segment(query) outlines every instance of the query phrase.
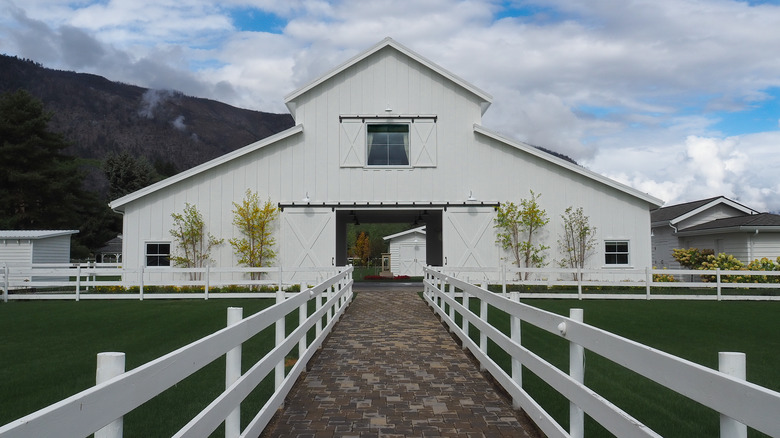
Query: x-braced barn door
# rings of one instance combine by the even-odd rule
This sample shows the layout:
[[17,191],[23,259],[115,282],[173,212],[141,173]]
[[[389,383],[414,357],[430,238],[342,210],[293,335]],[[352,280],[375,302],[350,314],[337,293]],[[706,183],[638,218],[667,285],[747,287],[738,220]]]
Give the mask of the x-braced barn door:
[[443,226],[443,232],[445,267],[468,267],[472,268],[497,267],[499,263],[499,251],[496,240],[493,224],[495,213],[493,207],[469,207],[460,209],[451,208],[444,213]]
[[335,264],[335,214],[329,209],[320,209],[306,208],[304,209],[285,209],[281,215],[281,260],[283,268],[321,267],[329,267]]

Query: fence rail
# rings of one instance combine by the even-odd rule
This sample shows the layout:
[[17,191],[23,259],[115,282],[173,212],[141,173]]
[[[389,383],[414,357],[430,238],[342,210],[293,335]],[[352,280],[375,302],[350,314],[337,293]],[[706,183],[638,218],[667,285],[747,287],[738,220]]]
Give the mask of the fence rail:
[[[477,284],[495,284],[501,286],[501,291],[506,293],[515,286],[537,289],[532,292],[520,292],[520,298],[599,299],[638,299],[739,300],[755,300],[780,301],[780,271],[689,270],[685,269],[588,269],[492,267],[445,267],[436,269],[453,278]],[[617,292],[592,292],[585,289],[605,288],[624,289]],[[697,294],[681,294],[674,289],[695,289]],[[744,290],[759,290],[761,294],[748,294]],[[564,291],[568,289],[576,289],[576,293]]]
[[[587,414],[616,436],[643,436],[654,437],[658,434],[584,385],[580,373],[584,373],[584,363],[576,349],[581,348],[589,350],[718,412],[728,419],[732,419],[772,436],[780,435],[780,393],[762,387],[632,341],[583,323],[576,318],[569,318],[535,308],[519,302],[519,293],[513,292],[510,299],[433,269],[425,268],[424,295],[427,302],[487,370],[512,396],[516,406],[522,407],[548,437],[581,436],[578,410]],[[572,375],[568,375],[521,345],[520,338],[520,320],[570,341],[572,355]],[[572,430],[567,432],[522,389],[521,371],[524,366],[568,399],[572,406]],[[507,336],[489,324],[487,319],[489,305],[510,314],[511,334]],[[508,374],[487,355],[488,340],[492,341],[512,357],[512,369]],[[478,315],[469,310],[469,297],[480,300],[480,311]],[[474,327],[480,331],[479,344],[469,338],[469,327]],[[460,301],[456,300],[455,289],[460,289]],[[456,323],[456,314],[462,318],[460,327]]]
[[[276,289],[297,285],[304,289],[310,284],[315,284],[339,272],[339,267],[314,267],[294,268],[272,267],[254,268],[242,267],[156,268],[143,267],[130,269],[114,263],[69,264],[3,264],[0,268],[0,283],[4,303],[10,300],[101,299],[145,299],[200,298],[207,299],[211,297],[230,298],[273,297]],[[238,293],[224,292],[210,294],[214,288],[233,288],[238,287],[254,289],[265,288],[271,292]],[[174,287],[185,292],[148,294],[149,289],[164,289]],[[188,289],[202,289],[203,292],[192,292]]]
[[[277,304],[237,322],[228,320],[229,326],[204,338],[43,409],[0,427],[0,437],[87,436],[113,422],[215,360],[232,353],[245,342],[266,328],[275,325],[276,335],[275,347],[244,374],[228,380],[234,382],[216,399],[177,433],[176,437],[194,437],[207,436],[237,410],[245,397],[270,373],[274,373],[276,391],[240,436],[258,436],[283,401],[293,384],[351,301],[352,295],[352,268],[348,267],[326,280],[287,299],[281,292],[277,294]],[[301,317],[297,328],[285,337],[285,317],[298,308]],[[284,356],[298,345],[298,361],[285,377],[284,371]],[[313,327],[316,335],[311,344],[307,344],[307,334]],[[308,302],[315,300],[315,310],[308,317]],[[229,432],[226,425],[226,437],[239,436]],[[237,359],[239,375],[241,359]]]

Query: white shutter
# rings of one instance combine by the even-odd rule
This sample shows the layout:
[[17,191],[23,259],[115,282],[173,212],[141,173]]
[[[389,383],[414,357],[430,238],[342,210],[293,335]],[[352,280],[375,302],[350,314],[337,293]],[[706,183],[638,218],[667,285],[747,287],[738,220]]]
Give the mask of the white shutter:
[[411,142],[412,166],[417,167],[435,167],[437,164],[437,131],[436,124],[433,120],[419,119],[411,123],[412,129],[411,128],[412,137]]
[[345,119],[340,124],[340,167],[363,167],[365,164],[365,152],[366,147],[365,142],[365,125],[361,119]]

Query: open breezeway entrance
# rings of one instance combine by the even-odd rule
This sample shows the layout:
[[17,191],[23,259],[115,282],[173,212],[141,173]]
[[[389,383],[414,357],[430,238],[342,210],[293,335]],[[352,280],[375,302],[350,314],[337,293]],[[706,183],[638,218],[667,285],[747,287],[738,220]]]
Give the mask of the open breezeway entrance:
[[427,264],[438,266],[443,265],[442,216],[442,209],[412,208],[396,208],[385,206],[372,207],[368,206],[354,206],[354,208],[335,209],[336,217],[336,265],[346,265],[348,261],[347,228],[349,224],[399,223],[408,224],[410,228],[425,225],[427,228],[425,246],[425,257]]

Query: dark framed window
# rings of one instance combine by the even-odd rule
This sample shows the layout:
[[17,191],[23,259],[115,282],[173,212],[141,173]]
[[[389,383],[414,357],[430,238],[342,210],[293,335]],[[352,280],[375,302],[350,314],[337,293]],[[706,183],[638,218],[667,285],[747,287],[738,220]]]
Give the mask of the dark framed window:
[[151,242],[146,244],[146,266],[170,266],[170,242]]
[[629,241],[605,241],[605,265],[629,265]]
[[409,153],[409,124],[369,124],[366,126],[367,136],[367,166],[407,166],[410,164]]

